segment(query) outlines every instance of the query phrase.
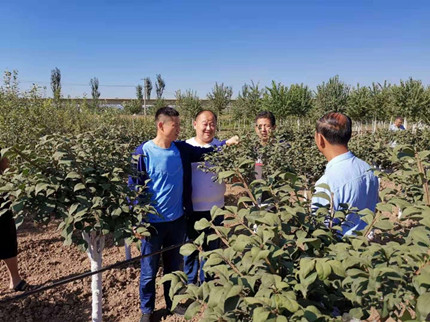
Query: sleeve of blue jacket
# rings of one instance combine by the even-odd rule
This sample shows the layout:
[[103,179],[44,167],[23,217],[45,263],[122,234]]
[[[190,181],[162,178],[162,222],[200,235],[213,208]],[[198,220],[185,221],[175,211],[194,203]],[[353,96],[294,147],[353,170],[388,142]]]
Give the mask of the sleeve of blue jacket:
[[[147,174],[146,173],[146,168],[144,160],[143,149],[143,145],[147,142],[143,142],[140,146],[138,146],[134,152],[132,154],[133,158],[132,163],[135,163],[136,168],[136,172],[134,174],[130,174],[128,178],[128,185],[132,190],[136,190],[136,186],[143,186],[148,178]],[[137,160],[136,161],[135,156],[139,156]],[[136,200],[135,203],[137,202]]]
[[197,162],[204,161],[204,155],[208,153],[210,153],[217,150],[218,149],[222,146],[226,144],[226,140],[220,142],[212,147],[206,148],[194,146],[189,144],[184,141],[184,146],[187,150],[187,153],[189,153],[190,161],[193,162]]

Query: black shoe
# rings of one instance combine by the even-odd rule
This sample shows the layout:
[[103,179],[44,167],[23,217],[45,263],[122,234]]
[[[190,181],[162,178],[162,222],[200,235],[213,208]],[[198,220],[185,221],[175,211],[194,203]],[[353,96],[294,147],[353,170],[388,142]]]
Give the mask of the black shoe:
[[172,314],[175,314],[180,316],[184,316],[186,311],[188,307],[189,306],[187,306],[183,304],[178,304],[174,310],[172,312],[171,310]]
[[152,313],[144,313],[146,314],[142,314],[140,321],[141,322],[151,322],[152,320]]

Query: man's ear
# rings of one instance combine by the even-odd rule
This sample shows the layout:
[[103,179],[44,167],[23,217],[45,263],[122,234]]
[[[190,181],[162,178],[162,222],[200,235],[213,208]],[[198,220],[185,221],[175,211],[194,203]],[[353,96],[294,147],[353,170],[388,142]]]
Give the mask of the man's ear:
[[161,121],[158,121],[157,124],[157,130],[161,130],[162,132],[163,129],[163,125],[165,124]]
[[196,129],[196,120],[194,120],[192,124],[193,124],[193,128]]
[[315,137],[316,142],[318,147],[323,148],[325,148],[326,144],[326,140],[324,136],[320,133],[316,132]]

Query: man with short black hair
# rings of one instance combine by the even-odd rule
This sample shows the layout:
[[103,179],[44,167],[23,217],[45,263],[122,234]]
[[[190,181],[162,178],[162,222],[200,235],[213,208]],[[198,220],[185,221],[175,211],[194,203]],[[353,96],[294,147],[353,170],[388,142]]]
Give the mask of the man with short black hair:
[[403,117],[399,116],[398,115],[395,119],[394,123],[390,125],[389,130],[394,131],[405,130],[405,127],[403,125],[404,120]]
[[268,111],[260,111],[255,118],[255,130],[261,141],[263,145],[267,144],[272,134],[272,131],[275,130],[276,126],[276,121],[275,117],[272,112]]
[[[378,194],[379,184],[378,179],[373,173],[370,166],[367,163],[353,155],[348,149],[348,143],[351,137],[352,129],[352,122],[349,117],[341,113],[332,112],[325,115],[317,121],[315,136],[315,142],[320,152],[325,156],[328,161],[324,175],[316,182],[316,192],[326,192],[330,197],[330,192],[333,194],[333,207],[335,211],[341,209],[341,204],[347,204],[351,207],[358,208],[359,210],[368,209],[374,212],[378,201]],[[341,226],[342,228],[341,235],[351,235],[355,231],[362,230],[367,224],[361,220],[359,215],[355,213],[349,213]],[[329,201],[320,197],[312,197],[312,203],[313,209],[329,204]],[[317,186],[324,183],[330,187],[330,191]]]
[[[191,196],[192,191],[191,180],[191,163],[201,161],[205,153],[213,152],[213,148],[204,148],[194,147],[183,141],[176,141],[180,131],[180,123],[179,114],[175,109],[168,107],[162,107],[155,113],[155,121],[157,129],[157,134],[155,138],[141,144],[133,154],[139,156],[137,163],[137,170],[142,174],[137,177],[129,176],[129,186],[133,189],[137,186],[144,186],[146,180],[150,179],[147,186],[156,210],[159,215],[148,214],[147,220],[153,228],[150,237],[146,238],[139,236],[142,240],[141,254],[147,255],[169,246],[181,244],[185,241],[186,223],[186,215],[193,211]],[[140,296],[142,316],[141,322],[150,321],[155,303],[155,282],[160,254],[141,258]],[[165,274],[179,270],[182,259],[178,248],[162,253]],[[167,307],[170,311],[172,303],[169,296],[170,282],[165,282],[164,287],[164,295]],[[237,137],[233,137],[227,141],[221,142],[220,145],[237,143]]]

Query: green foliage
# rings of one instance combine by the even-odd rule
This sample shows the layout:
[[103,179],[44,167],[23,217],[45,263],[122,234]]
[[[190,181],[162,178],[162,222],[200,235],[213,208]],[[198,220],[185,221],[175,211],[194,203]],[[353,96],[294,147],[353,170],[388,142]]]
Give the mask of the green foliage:
[[209,102],[211,109],[212,109],[217,113],[218,119],[223,110],[225,110],[230,103],[233,92],[232,87],[228,86],[224,86],[224,83],[219,84],[215,82],[215,85],[211,92],[207,94],[207,97],[210,102]]
[[34,146],[13,146],[2,150],[2,156],[8,157],[14,166],[12,170],[6,171],[2,177],[2,189],[12,201],[11,206],[20,218],[31,212],[37,222],[47,223],[53,217],[64,219],[59,227],[67,245],[74,243],[85,246],[80,233],[95,231],[102,236],[112,232],[115,243],[132,236],[132,226],[139,225],[146,213],[155,211],[149,205],[149,197],[142,202],[143,206],[135,206],[132,213],[129,204],[137,198],[140,191],[145,199],[144,189],[130,190],[126,182],[127,174],[132,173],[130,155],[132,148],[129,143],[122,143],[121,137],[124,129],[117,128],[112,130],[105,129],[74,135],[61,135],[57,134],[45,136],[39,139]]
[[[157,99],[160,100],[162,99],[162,97],[165,87],[165,82],[161,76],[161,74],[157,74],[156,77],[156,91]],[[148,88],[147,86],[148,92],[150,87],[148,86]],[[151,88],[152,90],[152,86],[151,84]],[[149,96],[148,97],[149,99]]]
[[99,108],[99,99],[100,95],[99,86],[99,82],[98,78],[95,77],[90,80],[91,91],[92,101],[92,107],[94,110],[98,110]]
[[56,67],[51,72],[51,87],[53,95],[54,101],[58,105],[61,97],[61,74],[60,70]]
[[351,117],[352,119],[357,120],[367,120],[372,119],[372,115],[371,111],[372,105],[372,94],[370,88],[366,87],[361,87],[358,83],[357,88],[352,88],[350,93],[348,97],[348,102],[346,110],[347,115]]
[[321,116],[326,113],[331,111],[342,112],[342,113],[346,111],[348,101],[348,97],[350,92],[350,86],[341,81],[340,80],[338,75],[337,75],[329,79],[327,83],[323,82],[322,84],[317,86],[317,90],[316,94],[315,101],[316,112]]
[[[207,260],[204,269],[207,274],[212,274],[214,279],[199,286],[186,284],[186,276],[182,271],[164,276],[163,281],[172,281],[170,293],[174,300],[174,306],[181,301],[192,300],[193,304],[188,309],[185,317],[189,319],[203,309],[203,321],[234,320],[250,320],[261,321],[274,320],[309,321],[339,319],[368,319],[371,315],[375,319],[410,319],[425,320],[429,312],[426,303],[430,289],[430,252],[430,203],[425,200],[428,189],[430,152],[412,149],[406,145],[399,145],[394,149],[387,145],[381,154],[395,166],[394,171],[389,174],[380,173],[384,180],[388,179],[396,184],[394,189],[381,190],[381,200],[375,213],[365,210],[360,212],[368,226],[356,235],[338,239],[336,232],[338,226],[327,228],[324,223],[327,217],[344,219],[349,212],[322,208],[312,215],[309,203],[302,195],[309,178],[294,173],[300,171],[291,164],[280,168],[281,158],[286,163],[292,160],[288,150],[294,150],[300,128],[306,133],[305,125],[289,131],[277,128],[278,135],[270,148],[258,146],[258,142],[251,137],[245,137],[239,146],[227,147],[220,152],[207,157],[219,180],[231,180],[243,189],[244,194],[237,201],[236,205],[226,206],[225,210],[214,207],[211,211],[212,221],[204,219],[196,223],[195,228],[203,232],[193,243],[182,246],[181,253],[185,255],[196,250]],[[266,169],[262,180],[255,180],[254,169],[255,157],[265,151],[278,150],[263,162]],[[222,248],[211,251],[204,251],[202,245],[204,239],[221,241]],[[393,211],[397,206],[404,211],[398,220],[388,219],[385,214]],[[281,137],[288,137],[291,148],[280,149]],[[224,215],[224,226],[216,226],[213,219]],[[215,231],[208,236],[202,231],[210,226]],[[368,236],[373,229],[376,236],[374,241],[369,241]],[[411,229],[405,229],[405,224],[412,224]]]
[[144,78],[144,91],[147,100],[150,100],[151,94],[153,88],[152,83],[149,77],[145,77],[147,78]]
[[233,103],[232,111],[234,119],[237,120],[245,119],[252,120],[257,114],[261,109],[262,101],[262,97],[264,90],[259,88],[258,84],[254,84],[252,81],[250,85],[247,84],[243,85],[241,92],[239,92],[237,99]]
[[272,87],[267,87],[263,99],[263,109],[271,111],[278,117],[286,117],[291,115],[298,116],[306,116],[313,106],[313,96],[311,90],[306,85],[300,84],[294,84],[289,87],[283,85],[279,83],[277,84],[272,80]]
[[430,91],[425,89],[421,81],[410,78],[406,81],[401,80],[399,85],[394,85],[391,89],[392,93],[391,97],[392,103],[393,115],[401,115],[414,121],[418,121],[421,119],[428,123],[430,121],[429,117],[430,113]]
[[197,93],[191,90],[186,90],[184,94],[179,90],[175,92],[176,102],[176,106],[179,110],[182,120],[187,122],[194,119],[195,115],[202,110],[202,105]]
[[372,83],[372,86],[370,87],[371,93],[371,99],[372,101],[370,109],[370,113],[369,118],[376,120],[385,120],[389,119],[391,115],[391,111],[390,107],[391,103],[390,100],[391,90],[391,86],[386,80],[383,84],[377,83]]
[[155,111],[162,107],[168,106],[167,105],[164,99],[160,98],[157,98],[157,99],[152,107],[152,110]]
[[124,110],[127,114],[131,114],[131,115],[135,114],[139,114],[142,110],[142,103],[140,100],[136,99],[137,100],[133,100],[125,102],[122,105],[124,109]]
[[144,97],[143,93],[143,89],[142,84],[141,86],[140,84],[136,86],[136,98],[141,104],[142,105],[143,105]]

